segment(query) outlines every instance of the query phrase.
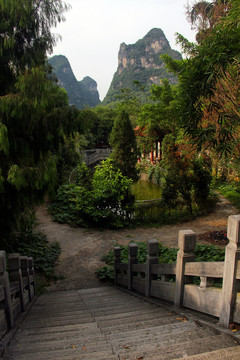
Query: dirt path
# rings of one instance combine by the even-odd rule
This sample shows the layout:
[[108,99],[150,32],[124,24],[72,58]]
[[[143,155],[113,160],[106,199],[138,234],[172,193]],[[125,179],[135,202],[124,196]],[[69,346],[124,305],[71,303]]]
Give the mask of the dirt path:
[[227,220],[229,215],[235,215],[239,212],[226,200],[221,198],[216,207],[215,211],[211,214],[192,221],[174,225],[169,225],[158,228],[143,228],[101,231],[97,229],[73,228],[53,222],[47,211],[46,205],[38,208],[36,214],[38,221],[37,230],[45,232],[50,241],[57,241],[60,243],[62,250],[56,270],[56,273],[64,276],[64,280],[59,280],[54,284],[50,286],[49,290],[58,290],[88,288],[102,285],[95,276],[95,271],[102,266],[101,257],[117,243],[125,245],[131,241],[146,241],[153,238],[158,239],[164,246],[177,247],[178,230],[184,230],[191,229],[198,235],[209,231],[220,230],[226,230],[227,226]]

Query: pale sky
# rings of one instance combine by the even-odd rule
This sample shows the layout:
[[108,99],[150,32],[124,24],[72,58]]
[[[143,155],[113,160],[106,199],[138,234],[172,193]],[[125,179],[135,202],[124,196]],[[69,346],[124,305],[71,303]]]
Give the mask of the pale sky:
[[68,59],[70,63],[77,80],[82,80],[84,76],[89,76],[97,82],[101,101],[109,88],[112,79],[118,65],[118,52],[121,43],[133,44],[138,40],[142,38],[153,28],[161,28],[165,34],[173,49],[180,51],[180,48],[176,44],[176,40],[175,33],[177,32],[181,34],[191,41],[195,41],[195,32],[191,29],[191,25],[187,22],[185,12],[185,6],[188,0],[67,0],[66,2],[71,5],[71,9],[65,13],[66,21],[58,25],[52,32],[61,35],[62,39],[54,49],[53,55],[65,55]]

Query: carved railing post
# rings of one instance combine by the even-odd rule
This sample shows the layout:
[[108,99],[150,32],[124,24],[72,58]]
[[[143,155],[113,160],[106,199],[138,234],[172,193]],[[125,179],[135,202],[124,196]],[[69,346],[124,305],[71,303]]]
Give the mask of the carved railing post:
[[148,297],[151,295],[151,279],[152,281],[151,268],[152,264],[157,264],[158,262],[158,242],[156,239],[152,239],[147,241],[147,250],[146,267],[145,286],[145,296]]
[[7,323],[9,329],[13,328],[14,322],[13,311],[12,306],[10,289],[9,278],[8,274],[6,270],[7,264],[6,255],[5,251],[0,251],[0,282],[4,289],[5,304],[5,308]]
[[30,280],[28,265],[28,257],[26,256],[20,256],[20,263],[22,275],[23,280],[23,284],[26,278],[27,284],[28,296],[29,302],[31,301],[32,297],[31,297]]
[[121,262],[121,248],[119,247],[114,247],[114,275],[115,285],[117,285],[117,264]]
[[222,297],[222,301],[220,315],[220,324],[225,327],[228,327],[231,322],[233,321],[233,317],[236,299],[237,291],[237,285],[236,274],[238,262],[240,259],[240,215],[234,215],[228,217],[228,225],[227,236],[229,240],[229,243],[226,247],[225,252],[224,273],[223,278]]
[[137,261],[138,248],[137,244],[133,243],[130,243],[128,247],[128,290],[132,290],[132,280],[133,274],[132,269],[132,265],[137,263],[138,259]]
[[176,273],[176,282],[175,295],[175,299],[174,303],[176,308],[182,307],[183,301],[184,290],[185,278],[184,274],[185,270],[185,266],[186,262],[189,262],[194,261],[194,254],[193,252],[195,247],[196,239],[196,234],[191,230],[180,230],[179,233],[178,243],[179,249],[177,256]]
[[[33,259],[32,257],[28,257],[28,265],[30,281],[30,286],[31,300],[34,294],[35,296],[36,292],[36,288],[35,277],[35,273],[33,263]],[[33,293],[32,291],[33,289]]]
[[20,300],[21,306],[21,310],[24,311],[25,309],[24,296],[23,285],[21,268],[20,261],[20,255],[18,254],[10,254],[8,258],[8,264],[9,278],[10,282],[15,281],[17,281],[19,284]]

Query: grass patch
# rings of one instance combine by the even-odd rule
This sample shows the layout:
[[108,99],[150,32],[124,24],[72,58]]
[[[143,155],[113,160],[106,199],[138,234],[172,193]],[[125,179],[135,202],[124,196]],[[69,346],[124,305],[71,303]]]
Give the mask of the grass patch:
[[160,202],[157,204],[142,204],[138,205],[135,214],[134,222],[136,226],[153,227],[180,223],[196,219],[198,216],[202,216],[208,214],[212,212],[217,201],[216,195],[211,195],[205,207],[200,209],[200,208],[194,205],[192,213],[189,212],[188,208],[180,203],[173,209],[168,209]]
[[240,210],[240,186],[239,182],[228,182],[217,186],[215,186],[215,189],[219,191],[222,196],[223,196],[227,199],[239,210]]

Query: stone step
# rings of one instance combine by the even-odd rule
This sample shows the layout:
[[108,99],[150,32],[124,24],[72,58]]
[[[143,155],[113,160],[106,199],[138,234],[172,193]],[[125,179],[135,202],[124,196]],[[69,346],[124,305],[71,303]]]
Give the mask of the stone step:
[[101,329],[120,325],[123,326],[125,325],[128,326],[136,324],[138,326],[140,323],[145,322],[153,322],[155,325],[157,322],[161,322],[162,319],[163,321],[166,316],[169,320],[171,316],[172,318],[176,319],[176,315],[170,315],[162,312],[150,314],[145,314],[143,310],[137,317],[132,315],[128,317],[124,317],[112,319],[104,320],[105,319],[99,320],[97,319],[99,318],[95,318],[98,324]]
[[162,309],[158,307],[159,308],[150,307],[152,308],[141,310],[131,311],[120,313],[116,312],[112,314],[106,315],[95,316],[96,321],[109,320],[118,319],[122,319],[127,318],[133,316],[137,317],[143,315],[141,314],[145,315],[149,314],[150,315],[155,314],[163,313],[165,313],[165,311],[162,311]]
[[86,318],[76,317],[73,317],[64,319],[59,318],[55,320],[50,318],[45,320],[34,321],[30,321],[26,320],[24,327],[40,328],[42,327],[43,329],[46,325],[49,327],[56,327],[68,325],[72,325],[92,323],[95,321],[93,317]]
[[43,319],[47,318],[49,319],[50,317],[54,319],[61,317],[67,318],[68,317],[74,316],[74,315],[80,318],[82,318],[92,316],[89,310],[85,309],[85,310],[78,311],[73,308],[72,307],[71,311],[64,311],[64,310],[60,312],[59,311],[53,312],[47,312],[49,311],[41,312],[37,311],[31,314],[29,314],[28,319],[30,321],[35,321],[39,319],[39,318],[43,318]]
[[37,341],[29,343],[23,342],[16,344],[14,351],[15,354],[34,354],[47,352],[60,351],[66,351],[74,349],[84,354],[87,352],[91,352],[106,351],[111,352],[112,350],[111,345],[106,340],[91,342],[86,341],[82,341],[81,337],[79,338],[63,340],[57,340],[49,342],[50,341],[44,342],[39,342]]
[[116,304],[120,306],[123,305],[128,305],[129,307],[134,304],[139,304],[141,305],[145,303],[146,306],[149,306],[149,304],[140,299],[131,299],[130,297],[129,301],[126,297],[126,299],[122,299],[122,298],[117,297],[114,299],[105,299],[101,300],[97,298],[88,301],[83,298],[84,304],[89,308],[105,307],[107,304],[107,307],[114,307]]
[[103,286],[101,287],[93,288],[89,288],[76,290],[77,293],[83,295],[92,294],[96,295],[97,294],[116,294],[121,292],[120,290],[113,287],[107,286]]
[[209,352],[210,353],[218,349],[226,348],[235,346],[236,344],[233,339],[230,338],[224,334],[212,336],[202,338],[198,338],[194,340],[185,342],[185,341],[175,344],[168,344],[163,346],[159,345],[156,349],[152,350],[147,348],[147,346],[142,350],[135,351],[127,353],[121,354],[120,359],[130,360],[142,358],[145,360],[169,360],[181,358],[185,358],[188,356]]
[[186,360],[184,359],[191,360],[239,360],[240,358],[240,346],[235,346],[233,347],[229,347],[225,349],[220,349],[206,353],[207,352],[191,356],[183,357],[178,360]]
[[198,338],[200,338],[203,340],[207,338],[212,337],[219,336],[212,332],[202,328],[198,328],[190,331],[180,331],[176,333],[171,337],[162,333],[154,337],[148,336],[144,339],[133,339],[129,336],[129,341],[117,341],[111,342],[114,353],[120,355],[124,355],[130,352],[148,351],[158,351],[159,348],[175,346],[184,342],[186,343],[189,342],[189,344],[193,342]]
[[159,326],[140,329],[136,330],[132,330],[131,332],[126,332],[126,331],[109,334],[106,335],[106,339],[110,341],[112,344],[115,343],[125,342],[133,340],[134,341],[139,339],[141,340],[146,339],[158,338],[162,336],[175,337],[179,332],[184,331],[195,331],[198,327],[194,321],[188,321],[186,322],[181,322]]
[[[93,308],[95,309],[90,308],[91,314],[96,317],[101,316],[116,314],[116,312],[119,314],[136,311],[147,311],[152,309],[151,306],[147,305],[146,306],[141,304],[138,304],[134,306],[129,306],[126,304],[127,305],[117,306],[117,305],[112,307],[108,306],[100,308]],[[160,310],[161,312],[161,307]]]
[[38,303],[33,305],[33,307],[35,310],[36,311],[43,312],[43,313],[47,311],[49,312],[53,311],[54,312],[61,311],[63,310],[67,312],[70,311],[73,307],[76,308],[77,311],[83,311],[87,309],[86,305],[83,303],[78,302],[67,304],[64,306],[59,304],[55,306],[53,305],[55,304],[48,304],[46,301],[46,304],[42,304]]
[[20,354],[21,353],[15,354],[16,353],[9,355],[11,356],[5,359],[9,360],[64,360],[119,360],[119,357],[113,354],[112,351],[107,351],[89,352],[82,349],[73,348],[68,350],[52,351],[42,352],[38,353]]
[[61,341],[70,340],[74,341],[81,339],[82,344],[83,343],[94,343],[103,341],[107,338],[98,330],[95,332],[91,332],[88,334],[78,331],[71,332],[67,331],[59,333],[47,334],[32,334],[31,337],[28,336],[21,333],[16,335],[16,341],[20,341],[22,343],[28,343],[37,342],[41,343],[55,341]]
[[210,327],[185,318],[173,311],[169,311],[166,307],[154,305],[134,296],[129,295],[113,288],[98,288],[94,289],[83,289],[78,291],[58,292],[43,295],[39,297],[16,333],[14,340],[4,356],[3,360],[86,360],[134,360],[138,359],[151,360],[168,360],[189,358],[189,360],[211,359],[215,360],[225,359],[240,359],[240,354],[237,340]]
[[78,331],[84,334],[85,333],[90,333],[94,332],[99,331],[98,326],[96,322],[84,324],[79,324],[60,326],[56,326],[48,327],[47,323],[45,327],[43,327],[37,328],[37,324],[35,328],[33,328],[33,327],[29,329],[29,327],[25,325],[25,321],[21,326],[21,333],[26,334],[24,335],[30,336],[37,333],[40,334],[46,334],[59,333],[69,331],[69,332]]
[[180,321],[175,318],[176,317],[170,316],[167,316],[163,317],[158,318],[160,319],[144,320],[142,322],[140,318],[136,321],[134,323],[119,325],[103,328],[101,329],[102,333],[106,334],[110,334],[118,332],[124,332],[146,328],[149,328],[159,326],[166,324],[172,324]]

